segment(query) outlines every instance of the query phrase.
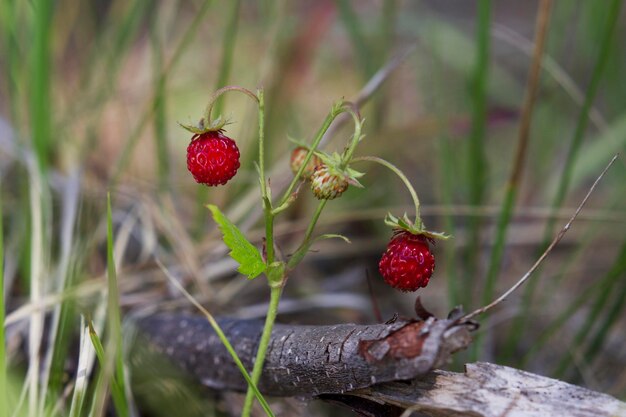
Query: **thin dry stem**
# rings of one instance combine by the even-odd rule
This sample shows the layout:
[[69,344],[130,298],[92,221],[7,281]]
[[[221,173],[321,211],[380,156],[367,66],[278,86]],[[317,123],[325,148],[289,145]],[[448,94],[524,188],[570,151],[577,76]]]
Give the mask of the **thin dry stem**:
[[474,311],[460,318],[459,321],[466,321],[486,312],[502,302],[528,280],[532,274],[540,265],[547,256],[560,241],[567,232],[600,181],[608,170],[617,159],[619,155],[615,155],[597,178],[574,213],[566,224],[556,236],[546,250],[542,254],[528,271],[521,277],[519,281],[515,284],[506,292],[489,304]]

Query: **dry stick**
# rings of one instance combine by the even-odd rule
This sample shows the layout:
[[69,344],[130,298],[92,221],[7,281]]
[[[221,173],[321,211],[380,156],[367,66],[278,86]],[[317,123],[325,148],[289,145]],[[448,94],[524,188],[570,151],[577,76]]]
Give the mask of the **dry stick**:
[[503,301],[529,279],[532,274],[552,250],[560,241],[569,229],[576,218],[591,195],[597,185],[618,157],[618,155],[615,155],[597,178],[576,210],[569,220],[559,233],[556,236],[548,247],[537,260],[534,264],[522,278],[506,292],[489,304],[474,311],[460,318],[459,322],[466,321],[486,312],[499,304]]

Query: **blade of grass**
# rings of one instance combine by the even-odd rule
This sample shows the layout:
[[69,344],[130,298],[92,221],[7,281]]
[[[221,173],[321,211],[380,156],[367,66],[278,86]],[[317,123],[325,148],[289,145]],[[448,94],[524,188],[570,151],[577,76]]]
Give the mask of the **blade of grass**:
[[[591,81],[585,96],[584,102],[580,112],[575,130],[569,145],[568,151],[556,194],[551,207],[554,213],[560,208],[564,200],[570,184],[574,166],[579,152],[589,119],[589,113],[596,95],[606,63],[609,57],[610,47],[622,4],[622,0],[612,0],[609,6],[607,22],[600,47],[600,51],[591,77]],[[529,312],[538,280],[534,280],[526,287],[522,299],[521,311],[512,325],[509,339],[507,343],[507,350],[512,351],[524,333],[526,325],[526,318],[530,317]],[[555,224],[554,218],[550,218],[546,225],[541,250],[546,247],[553,232]]]
[[[583,357],[588,363],[592,363],[593,359],[591,355],[595,355],[603,343],[606,334],[623,307],[624,299],[626,295],[622,294],[626,289],[626,285],[623,285],[621,292],[616,292],[616,288],[620,288],[620,284],[619,280],[626,271],[626,243],[624,243],[611,269],[605,276],[603,280],[606,283],[595,299],[591,310],[584,323],[575,336],[571,346],[575,349],[583,345],[585,340],[591,339],[591,334],[594,326],[597,326],[603,312],[608,308],[605,319],[597,330],[592,342],[588,347],[587,351]],[[557,377],[561,378],[570,367],[573,359],[571,355],[565,355],[557,365],[553,374]],[[610,303],[612,296],[616,296],[612,305]]]
[[[44,364],[42,380],[41,405],[46,402],[49,390],[53,400],[59,397],[63,388],[61,380],[64,371],[67,351],[74,333],[70,322],[72,317],[71,313],[73,301],[63,300],[55,305],[48,331],[48,343],[51,347],[47,349]],[[60,230],[59,247],[61,248],[57,271],[53,274],[54,282],[50,287],[59,293],[66,292],[70,274],[70,260],[72,256],[74,230],[78,215],[78,207],[80,191],[80,173],[75,169],[68,175],[62,195],[62,217]]]
[[[498,275],[500,270],[506,242],[508,227],[512,217],[525,164],[527,151],[530,140],[530,130],[534,105],[537,97],[544,50],[548,29],[552,5],[552,0],[542,0],[538,7],[535,29],[535,45],[526,86],[526,90],[523,103],[517,140],[517,148],[514,155],[514,161],[507,184],[506,192],[497,221],[496,231],[483,293],[482,305],[493,299]],[[475,345],[480,351],[480,343],[481,339],[477,339]]]
[[153,122],[154,134],[156,145],[156,155],[158,175],[158,187],[160,192],[164,192],[170,189],[169,182],[170,167],[166,127],[167,114],[165,89],[166,91],[167,77],[164,71],[163,46],[163,40],[159,34],[163,32],[159,24],[160,9],[156,9],[153,13],[150,29],[150,37],[153,57],[152,62],[152,66],[154,78],[154,117]]
[[[601,44],[601,48],[592,74],[591,81],[586,94],[585,99],[578,118],[574,134],[572,137],[558,187],[552,206],[554,210],[558,209],[562,204],[569,187],[573,170],[589,120],[589,113],[597,93],[602,76],[608,60],[610,56],[610,49],[615,29],[620,15],[620,11],[622,4],[622,0],[612,0],[609,7],[607,21]],[[544,246],[549,237],[552,233],[554,226],[554,222],[549,220],[544,236]]]
[[[44,238],[44,197],[43,193],[47,191],[43,189],[42,178],[39,168],[38,161],[29,158],[28,165],[30,185],[29,190],[29,197],[31,221],[30,228],[30,273],[29,277],[30,293],[30,302],[36,306],[40,303],[44,294],[44,273],[45,269]],[[28,353],[28,378],[29,384],[28,395],[29,415],[36,416],[39,410],[38,405],[40,381],[40,366],[41,362],[40,349],[42,341],[44,328],[44,311],[34,311],[30,317]]]
[[18,26],[17,11],[19,1],[13,0],[0,2],[0,30],[2,34],[0,38],[4,41],[2,45],[3,49],[3,55],[6,59],[4,71],[6,78],[6,93],[10,109],[11,118],[17,125],[20,118],[21,110],[20,98],[23,96],[18,89],[21,84],[20,75],[23,72],[21,66],[25,60],[21,56],[17,41],[16,27]]
[[[103,23],[105,30],[96,32],[98,36],[94,41],[94,46],[87,51],[88,57],[83,64],[79,91],[83,92],[69,109],[59,124],[62,127],[84,119],[85,113],[93,114],[93,120],[99,121],[103,106],[109,97],[117,91],[114,87],[114,83],[124,62],[124,58],[128,52],[147,12],[150,2],[138,1],[118,1],[113,4]],[[89,90],[92,85],[94,90]]]
[[[445,113],[446,109],[444,101],[439,94],[433,94],[432,99],[435,114],[442,128],[441,133],[437,140],[438,176],[439,183],[437,189],[439,193],[441,202],[445,205],[452,207],[453,203],[455,170],[457,165],[454,158],[454,153]],[[444,253],[444,268],[446,275],[446,282],[448,293],[448,302],[450,306],[458,306],[462,297],[457,279],[458,273],[456,265],[457,253],[455,245],[449,245]],[[442,86],[444,70],[442,60],[433,54],[432,65],[433,82],[435,91],[443,91],[440,87]],[[444,213],[442,217],[443,221],[443,229],[453,234],[455,226],[452,213]],[[418,56],[418,61],[424,59]]]
[[[90,339],[97,358],[102,370],[102,375],[104,375],[103,381],[110,380],[107,377],[111,356],[111,351],[107,348],[106,352],[100,339],[91,322],[89,322],[88,327]],[[110,378],[111,384],[111,393],[116,411],[121,415],[128,415],[128,408],[126,401],[124,390],[117,377],[117,375]]]
[[[477,7],[477,50],[473,73],[470,86],[470,91],[472,102],[472,121],[467,154],[467,187],[469,191],[468,200],[469,204],[476,207],[482,205],[484,201],[487,187],[487,159],[485,149],[485,140],[488,111],[487,96],[489,77],[491,10],[491,0],[479,0]],[[471,217],[468,222],[468,240],[474,244],[468,246],[465,256],[466,264],[466,272],[469,277],[477,277],[479,268],[478,264],[480,256],[482,219],[478,217]],[[463,304],[470,305],[473,298],[471,288],[477,284],[474,280],[462,280],[461,293],[464,297]],[[481,344],[478,339],[472,346],[469,352],[470,360],[475,362],[480,354],[479,349]]]
[[90,337],[90,326],[85,325],[84,317],[81,317],[81,328],[77,370],[75,383],[69,410],[69,417],[80,417],[83,413],[83,407],[89,383],[89,379],[96,352],[93,346],[93,342]]
[[120,417],[127,417],[130,415],[129,406],[126,396],[124,367],[123,360],[122,333],[118,286],[114,255],[114,244],[112,218],[111,201],[110,192],[107,195],[107,281],[108,285],[107,322],[107,350],[108,360],[111,360],[114,365],[114,371],[112,380],[113,384],[112,391],[115,407]]
[[[485,152],[485,143],[487,112],[487,88],[489,76],[491,5],[491,0],[479,0],[477,8],[477,54],[470,87],[472,102],[472,122],[467,155],[467,185],[469,192],[468,200],[470,205],[479,206],[483,204],[487,187],[487,160]],[[481,219],[476,217],[469,220],[469,241],[474,242],[469,248],[466,255],[468,276],[477,277],[478,262],[481,238]],[[463,292],[466,297],[463,304],[470,305],[472,292],[468,290],[475,284],[468,280]]]
[[52,27],[51,23],[54,10],[54,2],[46,0],[35,0],[33,4],[34,19],[33,24],[33,46],[31,51],[30,64],[30,123],[32,128],[33,144],[40,168],[44,174],[51,160],[52,142],[51,128],[52,124],[50,108],[51,108],[50,87],[51,75],[53,64],[50,55],[51,51]]
[[269,416],[274,416],[267,402],[254,383],[237,354],[221,328],[210,312],[194,299],[169,271],[158,258],[156,260],[157,264],[172,284],[204,315],[224,346],[227,350],[246,381],[268,417]]
[[[121,174],[128,164],[134,149],[144,129],[155,111],[154,100],[144,112],[129,136],[113,167],[110,181],[113,187],[117,183]],[[165,68],[162,77],[166,77],[172,72],[179,61],[183,53],[188,47],[196,33],[200,24],[204,18],[210,7],[210,1],[204,1],[202,6],[196,13],[193,21],[181,39],[175,50],[174,54]]]
[[3,215],[2,196],[0,193],[0,417],[8,416],[8,408],[7,399],[8,386],[7,363],[5,346],[5,301],[4,286],[5,282],[4,275],[4,239],[3,235],[4,231],[3,226]]

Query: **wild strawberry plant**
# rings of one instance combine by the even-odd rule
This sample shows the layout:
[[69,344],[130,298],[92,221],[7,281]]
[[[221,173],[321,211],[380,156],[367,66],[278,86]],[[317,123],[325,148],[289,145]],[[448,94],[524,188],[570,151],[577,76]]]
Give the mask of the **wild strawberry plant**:
[[[180,125],[193,134],[187,153],[187,165],[195,180],[208,186],[223,185],[234,177],[239,167],[239,151],[234,140],[226,136],[224,119],[220,116],[212,118],[211,112],[216,99],[226,92],[237,91],[250,97],[258,106],[258,159],[257,166],[260,182],[260,192],[265,224],[265,242],[262,252],[245,238],[243,233],[214,205],[207,206],[222,233],[224,242],[231,250],[230,255],[239,265],[238,271],[250,279],[265,275],[270,289],[270,299],[264,327],[251,376],[245,374],[249,387],[241,416],[249,416],[254,396],[259,396],[256,386],[260,378],[281,295],[290,273],[302,260],[316,240],[343,236],[332,234],[315,236],[315,227],[328,201],[338,198],[350,187],[364,187],[359,181],[365,174],[354,169],[353,164],[365,162],[377,163],[393,171],[405,184],[414,202],[415,214],[412,219],[406,214],[399,218],[389,213],[384,222],[393,229],[392,238],[379,263],[380,273],[387,284],[402,291],[414,291],[428,284],[435,266],[435,260],[430,248],[435,239],[447,239],[445,234],[427,231],[420,216],[420,205],[417,194],[407,178],[400,170],[388,161],[372,156],[354,157],[355,150],[363,138],[363,120],[355,104],[342,100],[335,102],[310,144],[299,143],[292,153],[290,163],[294,177],[280,197],[274,198],[265,172],[264,149],[264,97],[262,89],[255,93],[242,87],[229,86],[216,91],[210,100],[203,117],[197,125]],[[306,188],[298,185],[307,181],[313,194],[319,201],[297,250],[284,259],[275,250],[274,224],[277,217],[291,205]],[[354,125],[353,135],[342,152],[327,153],[319,148],[323,137],[335,119],[344,112],[351,117]],[[268,408],[264,407],[265,411],[271,414]]]

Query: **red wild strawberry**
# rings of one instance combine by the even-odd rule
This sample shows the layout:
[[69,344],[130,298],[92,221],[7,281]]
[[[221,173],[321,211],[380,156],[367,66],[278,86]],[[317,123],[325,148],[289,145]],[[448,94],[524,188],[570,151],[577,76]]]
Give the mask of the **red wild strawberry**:
[[[290,166],[293,173],[295,176],[297,174],[305,159],[309,151],[306,147],[299,146],[292,151],[290,162]],[[323,164],[321,160],[317,155],[313,154],[305,168],[302,172],[301,179],[308,181],[312,175],[316,166]]]
[[404,292],[415,291],[421,287],[426,287],[433,272],[435,265],[435,260],[430,250],[429,244],[432,240],[422,235],[413,234],[405,230],[399,230],[394,235],[388,245],[386,251],[383,255],[379,263],[379,270],[387,284]]
[[338,173],[337,173],[326,165],[323,164],[316,167],[310,179],[311,183],[311,188],[316,198],[323,200],[330,200],[339,197],[348,187],[348,181],[345,177]]
[[239,159],[240,153],[236,144],[233,140],[225,136],[220,129],[217,131],[210,131],[194,136],[187,149],[187,167],[197,182],[210,186],[223,185],[235,175],[240,165]]

